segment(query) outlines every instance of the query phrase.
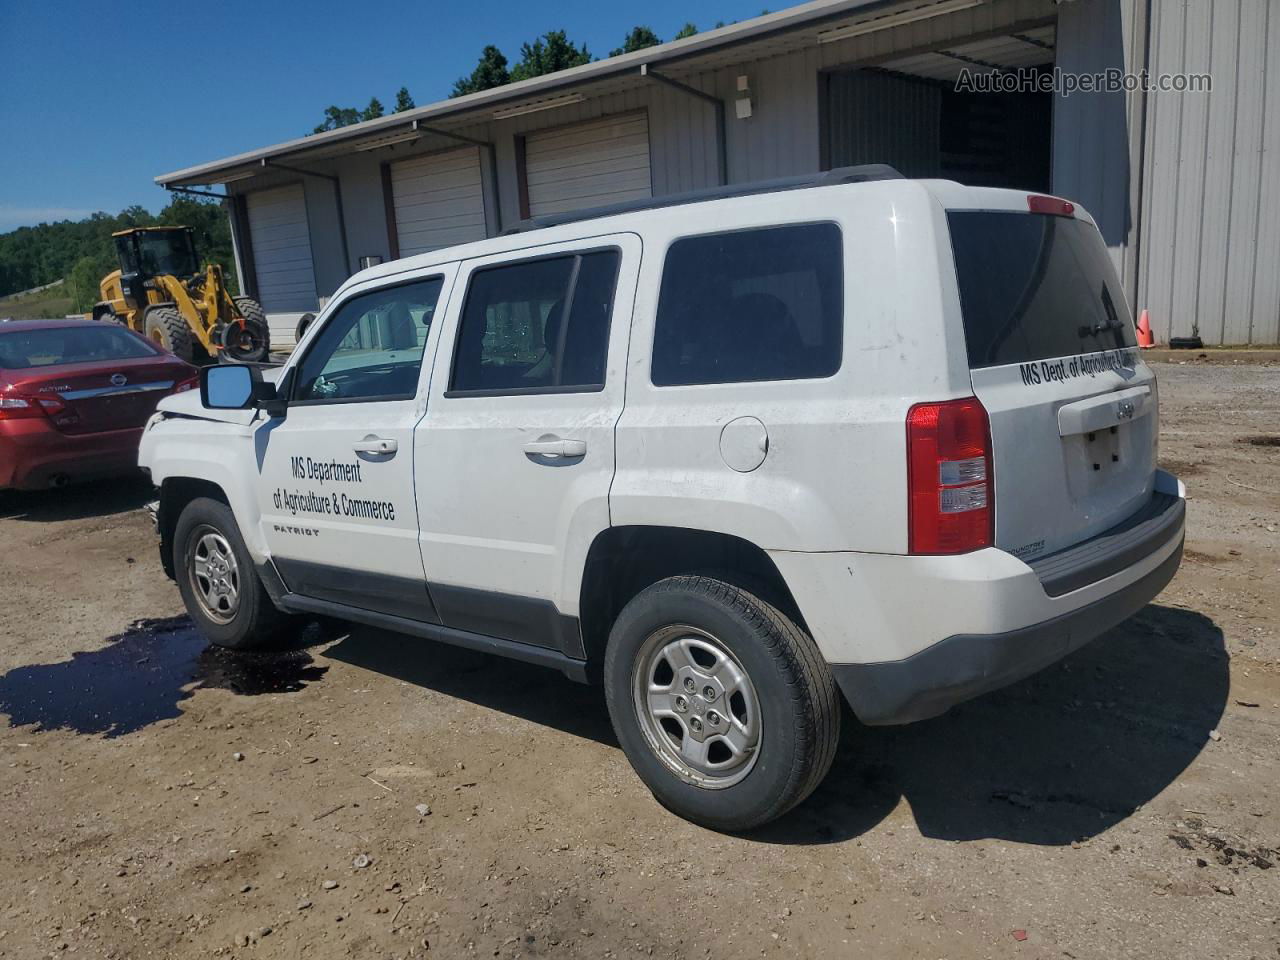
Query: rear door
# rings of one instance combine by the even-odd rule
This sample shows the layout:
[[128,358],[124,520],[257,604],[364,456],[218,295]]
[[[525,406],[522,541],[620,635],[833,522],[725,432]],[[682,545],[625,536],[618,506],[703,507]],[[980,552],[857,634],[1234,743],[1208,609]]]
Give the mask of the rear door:
[[1079,216],[1028,212],[1026,198],[1020,195],[1021,210],[947,210],[974,392],[990,415],[996,491],[996,546],[1028,560],[1072,545],[1114,525],[1144,506],[1152,494],[1157,445],[1157,396],[1155,378],[1137,351],[1133,319],[1101,235],[1091,221]]
[[563,591],[565,581],[578,582],[565,569],[566,556],[583,557],[594,535],[609,525],[608,493],[615,469],[614,428],[622,409],[625,358],[641,245],[636,235],[622,234],[543,246],[525,255],[506,254],[471,261],[462,265],[441,342],[426,416],[418,428],[415,448],[417,497],[423,562],[444,625],[476,633],[582,654],[570,616],[577,614],[577,591]]

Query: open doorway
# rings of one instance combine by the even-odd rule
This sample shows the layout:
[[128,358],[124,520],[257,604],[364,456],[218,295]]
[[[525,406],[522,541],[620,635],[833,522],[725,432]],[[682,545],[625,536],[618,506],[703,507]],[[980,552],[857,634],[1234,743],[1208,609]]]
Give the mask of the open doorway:
[[969,185],[1018,188],[1042,193],[1050,190],[1053,94],[1043,91],[987,93],[956,90],[956,83],[962,72],[1023,71],[1038,74],[1053,69],[1055,27],[1047,25],[1032,31],[973,41],[883,62],[873,67],[830,71],[824,75],[822,139],[826,168],[866,163],[888,163],[909,177],[942,177]]

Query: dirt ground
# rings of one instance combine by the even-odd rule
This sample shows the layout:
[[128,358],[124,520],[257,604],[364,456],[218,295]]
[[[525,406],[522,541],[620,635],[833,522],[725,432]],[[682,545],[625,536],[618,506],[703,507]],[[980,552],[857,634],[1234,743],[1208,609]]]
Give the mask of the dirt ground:
[[753,837],[722,837],[662,811],[632,773],[613,738],[600,694],[545,670],[365,630],[282,655],[236,658],[205,647],[183,618],[176,588],[162,576],[137,483],[0,499],[0,957],[684,957],[807,956],[901,958],[1277,957],[1280,952],[1280,532],[1280,366],[1160,365],[1163,464],[1185,479],[1191,495],[1187,559],[1171,587],[1141,614],[1042,675],[916,726],[867,730],[849,722],[833,773],[808,803]]

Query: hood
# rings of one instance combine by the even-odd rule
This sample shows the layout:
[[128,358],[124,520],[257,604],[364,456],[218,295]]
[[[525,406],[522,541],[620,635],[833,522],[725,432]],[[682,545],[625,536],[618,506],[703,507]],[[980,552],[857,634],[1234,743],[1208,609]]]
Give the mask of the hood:
[[174,416],[249,426],[258,416],[258,410],[233,410],[209,409],[203,406],[199,390],[191,390],[183,393],[167,396],[159,402],[157,409],[160,413],[170,416]]
[[[165,397],[157,406],[158,411],[167,415],[206,420],[216,422],[244,425],[251,425],[256,419],[258,414],[257,410],[222,410],[205,408],[202,403],[199,389]],[[276,383],[284,371],[283,365],[262,370],[262,379],[267,382]]]

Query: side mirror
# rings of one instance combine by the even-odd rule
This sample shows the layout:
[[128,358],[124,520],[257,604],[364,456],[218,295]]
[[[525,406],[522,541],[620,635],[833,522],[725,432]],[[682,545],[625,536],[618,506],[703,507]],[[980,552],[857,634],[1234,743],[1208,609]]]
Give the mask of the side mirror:
[[283,415],[275,386],[263,380],[260,368],[252,365],[229,364],[204,366],[200,374],[201,404],[208,409],[266,409],[271,416]]

